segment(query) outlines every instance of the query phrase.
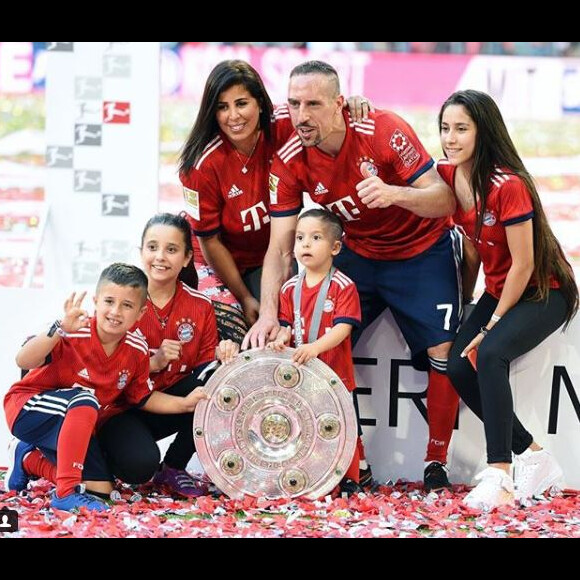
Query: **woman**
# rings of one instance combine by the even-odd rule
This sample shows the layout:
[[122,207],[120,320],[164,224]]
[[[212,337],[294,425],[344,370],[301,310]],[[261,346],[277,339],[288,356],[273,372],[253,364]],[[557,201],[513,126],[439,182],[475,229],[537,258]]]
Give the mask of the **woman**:
[[466,403],[484,422],[489,466],[475,478],[480,482],[463,500],[468,506],[478,509],[490,509],[499,505],[514,503],[514,481],[511,475],[512,450],[516,455],[515,476],[515,495],[520,500],[543,492],[561,479],[562,471],[554,458],[536,443],[514,414],[509,377],[510,362],[535,347],[564,324],[568,325],[578,308],[578,290],[571,267],[549,226],[534,183],[516,151],[498,107],[488,94],[472,90],[455,92],[442,106],[439,117],[441,143],[446,159],[439,163],[438,170],[456,194],[458,205],[454,220],[463,230],[468,273],[474,285],[481,262],[484,270],[486,289],[467,321],[461,328],[450,354],[448,372],[456,389]]
[[[199,289],[214,301],[221,336],[240,343],[247,330],[258,319],[262,262],[268,246],[270,226],[268,188],[270,161],[275,151],[285,144],[293,131],[287,105],[274,108],[259,75],[252,66],[242,60],[228,60],[220,63],[212,70],[207,80],[198,115],[181,153],[179,170],[191,226],[201,249],[196,255],[195,265],[199,278]],[[365,99],[353,98],[350,105],[351,114],[357,119],[368,113],[369,105]],[[233,306],[240,304],[244,317]]]
[[[218,339],[215,317],[210,300],[186,284],[190,273],[189,264],[193,255],[191,230],[185,218],[167,213],[154,216],[147,223],[142,234],[141,255],[143,269],[148,279],[148,295],[146,310],[138,324],[139,330],[145,335],[150,351],[150,386],[153,390],[184,398],[203,382],[206,368],[215,358]],[[144,483],[153,478],[155,484],[183,497],[195,497],[207,492],[207,485],[193,478],[185,469],[195,450],[192,431],[193,413],[172,414],[168,409],[164,414],[150,413],[137,409],[129,409],[121,403],[103,411],[106,419],[99,431],[99,440],[112,473],[126,483]],[[217,350],[218,359],[228,363],[238,351],[238,346],[231,341],[222,341]],[[174,434],[177,435],[167,450],[162,464],[157,441]]]

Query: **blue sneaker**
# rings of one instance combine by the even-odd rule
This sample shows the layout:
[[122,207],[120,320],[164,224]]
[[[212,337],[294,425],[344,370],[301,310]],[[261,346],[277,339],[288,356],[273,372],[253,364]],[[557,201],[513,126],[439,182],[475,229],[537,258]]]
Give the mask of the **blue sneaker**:
[[23,465],[23,460],[26,454],[35,449],[34,445],[21,441],[16,438],[12,438],[8,446],[9,466],[5,478],[5,491],[15,491],[20,492],[26,488],[31,478],[25,471]]
[[[94,496],[84,492],[80,492],[76,491],[62,498],[57,497],[56,490],[51,493],[51,507],[64,511],[77,512],[83,507],[88,510],[97,511],[105,511],[109,509],[109,507],[105,502]],[[80,489],[78,486],[76,489]]]

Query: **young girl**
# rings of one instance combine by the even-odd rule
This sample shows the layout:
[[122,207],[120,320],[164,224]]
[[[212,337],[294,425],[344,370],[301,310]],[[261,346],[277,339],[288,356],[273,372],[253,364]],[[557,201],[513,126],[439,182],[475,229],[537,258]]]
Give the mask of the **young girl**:
[[[218,340],[216,321],[211,301],[185,283],[193,254],[190,226],[184,217],[166,213],[157,215],[149,220],[143,232],[141,249],[142,265],[148,279],[148,296],[145,313],[137,326],[146,337],[150,352],[150,386],[154,390],[184,398],[203,382],[203,371],[215,359]],[[193,497],[206,493],[206,486],[190,476],[185,469],[195,450],[192,427],[193,413],[171,414],[150,413],[117,405],[104,412],[110,417],[99,430],[99,439],[111,470],[115,476],[128,483],[143,483],[153,478],[154,483],[182,496]],[[238,346],[229,340],[220,342],[217,356],[224,362],[229,362],[237,352]],[[177,434],[160,465],[160,453],[156,442],[172,434]]]
[[472,90],[455,92],[443,105],[439,117],[441,144],[447,159],[439,163],[438,171],[455,192],[458,204],[453,220],[463,229],[467,263],[466,270],[474,285],[481,262],[484,270],[486,290],[457,336],[449,358],[448,373],[462,399],[484,422],[489,467],[475,478],[480,482],[465,498],[465,504],[478,509],[514,503],[514,481],[511,475],[512,450],[516,455],[515,476],[515,492],[518,498],[526,498],[541,493],[560,480],[563,472],[553,457],[536,443],[514,414],[509,376],[510,362],[530,351],[574,316],[578,308],[578,289],[569,263],[549,226],[537,191],[512,142],[498,107],[488,94]]

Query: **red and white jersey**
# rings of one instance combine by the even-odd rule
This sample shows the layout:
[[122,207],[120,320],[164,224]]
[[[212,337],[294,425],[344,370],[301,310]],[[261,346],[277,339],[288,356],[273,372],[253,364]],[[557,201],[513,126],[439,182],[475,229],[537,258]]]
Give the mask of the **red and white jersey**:
[[[193,219],[192,223],[194,234],[201,237],[220,234],[223,244],[231,253],[240,271],[261,265],[269,243],[270,223],[268,191],[268,182],[271,160],[276,150],[284,144],[293,131],[287,105],[275,108],[271,126],[271,138],[268,142],[262,130],[255,150],[249,159],[238,154],[229,141],[221,132],[208,144],[194,168],[180,178],[183,185],[187,211]],[[201,252],[196,248],[196,261],[200,262]]]
[[[136,325],[146,338],[151,356],[156,353],[164,339],[183,341],[181,359],[172,362],[160,372],[152,372],[150,377],[154,390],[163,391],[188,375],[197,367],[215,360],[215,350],[218,344],[218,333],[214,310],[211,301],[202,294],[179,281],[173,299],[162,309],[157,311],[156,315],[150,300],[147,300],[147,311]],[[166,327],[162,328],[158,316],[162,319],[168,317]]]
[[[331,280],[321,319],[318,339],[331,330],[333,326],[343,323],[359,326],[361,321],[361,312],[359,296],[354,282],[340,271],[336,270]],[[321,354],[318,358],[332,368],[345,384],[350,392],[356,388],[350,336],[334,348]],[[284,284],[280,293],[279,319],[282,326],[291,326],[292,332],[291,346],[295,346],[294,331],[294,291],[300,276],[296,275]],[[319,291],[324,279],[320,283],[310,289],[303,283],[301,299],[301,311],[303,340],[307,341],[311,322]]]
[[433,166],[433,161],[410,126],[394,113],[387,111],[371,113],[368,120],[356,124],[345,110],[346,138],[337,157],[329,156],[317,147],[304,148],[295,133],[274,158],[270,179],[270,205],[273,218],[297,214],[302,206],[302,192],[306,191],[313,201],[328,208],[341,218],[345,232],[345,243],[351,250],[364,257],[384,260],[407,259],[422,253],[433,245],[452,224],[449,218],[427,219],[394,205],[385,209],[370,209],[360,201],[355,186],[364,179],[361,169],[365,168],[389,185],[404,186],[411,184]]
[[88,326],[58,341],[50,355],[50,363],[32,370],[10,388],[4,399],[5,412],[10,430],[25,403],[35,394],[50,390],[82,387],[90,390],[98,400],[102,411],[122,395],[127,402],[132,405],[138,404],[152,392],[148,383],[149,369],[149,355],[147,342],[141,332],[134,330],[127,333],[110,356],[106,354],[98,337],[96,327],[96,319],[92,318]]
[[[531,195],[522,179],[506,170],[497,172],[491,179],[490,189],[479,240],[475,241],[477,218],[475,206],[468,211],[464,211],[458,203],[453,219],[465,236],[470,240],[477,250],[481,260],[485,277],[486,291],[496,298],[500,299],[507,274],[512,264],[512,260],[506,236],[506,227],[512,225],[533,219],[534,213]],[[446,160],[440,160],[437,165],[438,172],[455,193],[454,183],[456,167]],[[556,279],[551,279],[550,284],[552,288],[560,287]],[[535,286],[533,276],[528,285]]]

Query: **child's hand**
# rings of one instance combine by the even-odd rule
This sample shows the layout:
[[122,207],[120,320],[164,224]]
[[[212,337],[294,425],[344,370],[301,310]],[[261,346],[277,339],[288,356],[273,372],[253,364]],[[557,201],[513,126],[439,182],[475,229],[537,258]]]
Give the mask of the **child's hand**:
[[282,326],[279,330],[278,334],[274,340],[266,344],[266,348],[273,350],[276,352],[282,352],[285,348],[290,342],[291,338],[291,331],[289,327]]
[[266,348],[269,349],[273,350],[276,352],[281,352],[285,349],[286,345],[285,341],[282,339],[275,339],[277,340],[267,343]]
[[226,365],[232,362],[239,352],[239,345],[232,340],[228,339],[229,340],[221,340],[219,344],[216,348],[216,357],[222,364]]
[[88,312],[81,307],[81,305],[86,295],[86,291],[83,292],[77,297],[74,291],[69,298],[67,298],[64,304],[64,312],[65,314],[61,322],[61,329],[67,333],[73,333],[86,326],[89,317]]
[[310,344],[306,344],[296,349],[296,351],[293,356],[293,361],[300,365],[306,363],[312,359],[317,357],[319,353],[318,349],[314,343]]
[[164,339],[156,353],[151,358],[152,367],[158,370],[164,369],[171,361],[178,360],[181,356],[183,343],[180,341]]
[[208,400],[209,397],[203,387],[197,387],[188,395],[182,399],[184,406],[184,412],[193,412],[198,403],[202,400]]

